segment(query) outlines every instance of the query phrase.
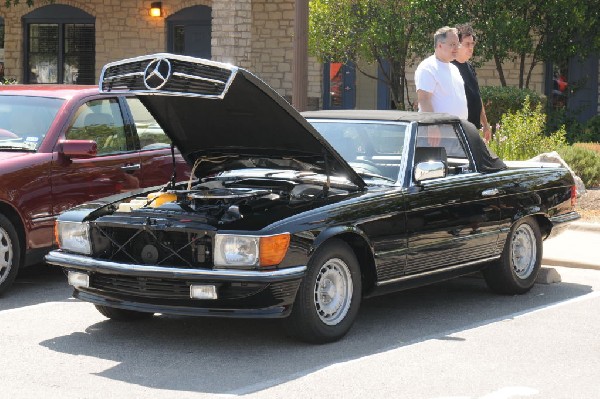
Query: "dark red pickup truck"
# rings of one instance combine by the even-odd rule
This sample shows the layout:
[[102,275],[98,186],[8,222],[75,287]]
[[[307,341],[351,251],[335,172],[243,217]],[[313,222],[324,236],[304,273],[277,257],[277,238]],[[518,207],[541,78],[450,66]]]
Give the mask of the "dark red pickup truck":
[[[53,236],[54,220],[58,214],[81,203],[121,192],[168,183],[173,175],[171,141],[136,96],[101,94],[97,86],[33,85],[0,85],[0,295],[8,289],[20,268],[43,261],[43,257],[56,243]],[[181,156],[176,152],[177,173],[175,179],[182,180],[189,177],[189,168]]]

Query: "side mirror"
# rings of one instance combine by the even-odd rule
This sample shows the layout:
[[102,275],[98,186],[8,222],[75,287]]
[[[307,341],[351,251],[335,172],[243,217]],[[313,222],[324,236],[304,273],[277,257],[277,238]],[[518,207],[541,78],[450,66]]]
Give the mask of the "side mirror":
[[426,180],[445,177],[446,175],[446,168],[444,163],[440,161],[428,161],[426,162],[421,162],[416,165],[414,169],[414,181],[419,182]]
[[68,158],[83,159],[91,158],[97,156],[97,143],[92,140],[63,140],[59,142],[58,151]]

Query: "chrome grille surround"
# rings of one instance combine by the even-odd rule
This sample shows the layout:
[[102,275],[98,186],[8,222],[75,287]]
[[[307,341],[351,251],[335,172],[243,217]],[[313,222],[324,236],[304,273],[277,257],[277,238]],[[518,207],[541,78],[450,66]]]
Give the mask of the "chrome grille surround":
[[204,59],[164,53],[150,55],[128,59],[106,64],[103,69],[99,81],[100,91],[104,93],[117,92],[132,92],[142,95],[166,95],[223,99],[238,70],[236,66]]

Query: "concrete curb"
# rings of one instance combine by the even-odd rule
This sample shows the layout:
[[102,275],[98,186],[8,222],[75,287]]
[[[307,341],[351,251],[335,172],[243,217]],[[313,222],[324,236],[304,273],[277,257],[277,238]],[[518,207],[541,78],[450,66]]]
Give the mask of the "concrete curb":
[[592,232],[600,233],[600,223],[590,222],[574,222],[569,224],[568,229],[573,230],[580,230]]
[[547,266],[559,266],[564,267],[585,269],[592,270],[600,270],[600,264],[594,264],[587,262],[572,260],[568,259],[544,258],[542,260],[542,265]]
[[[597,257],[598,261],[590,261],[590,256],[583,256],[589,259],[583,259],[565,251],[558,254],[553,251],[549,254],[545,250],[541,265],[552,266],[559,266],[595,270],[600,270],[600,256]],[[559,241],[562,234],[568,234],[568,231],[583,233],[588,233],[595,236],[600,234],[600,223],[592,222],[574,222],[569,224],[568,228],[562,233],[558,235]],[[599,235],[596,241],[600,244],[600,237]]]

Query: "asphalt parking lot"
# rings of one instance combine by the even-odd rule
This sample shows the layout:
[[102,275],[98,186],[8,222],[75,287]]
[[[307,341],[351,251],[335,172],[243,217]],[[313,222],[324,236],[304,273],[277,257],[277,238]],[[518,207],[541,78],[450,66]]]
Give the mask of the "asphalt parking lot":
[[[316,346],[299,343],[286,337],[277,321],[214,319],[162,316],[136,323],[117,323],[106,319],[90,305],[70,298],[71,291],[61,270],[45,265],[36,266],[19,276],[13,290],[0,300],[0,364],[3,398],[211,398],[216,397],[293,398],[362,398],[366,396],[408,398],[570,398],[597,397],[597,372],[600,368],[598,332],[600,328],[600,271],[592,268],[549,266],[544,261],[544,271],[553,270],[560,276],[560,283],[538,284],[525,296],[500,296],[489,293],[482,279],[472,276],[364,301],[356,325],[345,339],[333,344]],[[580,242],[583,238],[591,249],[597,233],[574,231],[546,242],[545,246],[573,248],[573,240]]]

